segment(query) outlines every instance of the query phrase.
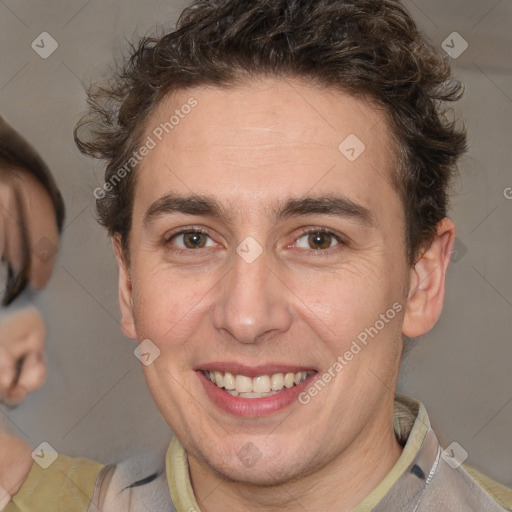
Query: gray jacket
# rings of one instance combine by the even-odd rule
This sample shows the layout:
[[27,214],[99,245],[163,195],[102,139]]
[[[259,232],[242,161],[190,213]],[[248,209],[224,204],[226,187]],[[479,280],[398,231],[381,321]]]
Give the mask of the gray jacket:
[[[461,465],[454,469],[442,456],[442,448],[434,432],[430,427],[415,458],[406,470],[373,510],[373,512],[503,512],[507,510],[498,504],[469,474]],[[99,475],[89,512],[177,512],[171,498],[165,470],[165,451],[158,451],[141,457],[133,458],[115,466],[106,466]],[[193,509],[184,512],[200,512]]]

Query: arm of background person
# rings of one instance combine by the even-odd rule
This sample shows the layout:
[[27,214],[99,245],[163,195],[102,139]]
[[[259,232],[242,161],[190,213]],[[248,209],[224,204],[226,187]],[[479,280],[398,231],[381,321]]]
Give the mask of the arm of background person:
[[27,394],[41,387],[45,381],[46,373],[46,366],[44,352],[46,329],[42,316],[34,307],[26,307],[16,311],[0,315],[0,401],[9,406],[13,406],[20,403],[26,398]]
[[3,428],[0,421],[0,510],[4,510],[12,495],[17,493],[25,481],[30,471],[33,461],[31,454],[32,451],[29,445],[22,440],[13,436]]

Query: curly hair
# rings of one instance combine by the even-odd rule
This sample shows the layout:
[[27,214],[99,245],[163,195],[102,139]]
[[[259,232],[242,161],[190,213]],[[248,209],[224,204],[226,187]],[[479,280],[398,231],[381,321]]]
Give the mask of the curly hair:
[[[202,85],[231,86],[255,76],[264,76],[300,78],[312,84],[366,98],[383,107],[390,124],[396,145],[397,167],[392,179],[405,208],[407,260],[412,265],[422,248],[428,247],[436,231],[436,224],[447,215],[449,186],[458,158],[466,151],[466,135],[463,127],[457,127],[447,103],[458,100],[462,94],[463,85],[451,78],[449,62],[422,36],[408,11],[398,0],[197,0],[181,14],[175,30],[160,37],[142,37],[106,83],[91,86],[87,92],[88,111],[75,128],[75,141],[83,154],[106,160],[105,181],[109,181],[137,149],[148,118],[162,99],[174,91]],[[136,172],[130,174],[96,200],[99,221],[111,235],[119,234],[125,255],[129,260],[128,247]],[[83,126],[91,127],[88,137],[80,135]]]

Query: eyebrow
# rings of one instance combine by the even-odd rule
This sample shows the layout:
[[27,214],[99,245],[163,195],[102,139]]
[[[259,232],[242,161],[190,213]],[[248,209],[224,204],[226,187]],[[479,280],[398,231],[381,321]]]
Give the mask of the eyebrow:
[[[337,216],[352,219],[370,227],[375,226],[376,222],[373,212],[364,206],[356,203],[343,195],[335,194],[330,195],[299,197],[301,198],[291,198],[278,208],[272,211],[272,215],[275,222],[289,218],[318,214]],[[212,197],[197,195],[186,196],[167,194],[151,204],[144,215],[143,223],[146,228],[157,218],[166,214],[179,213],[190,215],[214,217],[228,224],[232,224],[233,209],[227,207]]]

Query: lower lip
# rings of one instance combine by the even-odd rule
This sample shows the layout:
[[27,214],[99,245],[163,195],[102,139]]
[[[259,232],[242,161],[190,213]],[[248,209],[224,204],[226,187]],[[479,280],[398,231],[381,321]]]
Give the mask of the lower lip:
[[245,398],[233,396],[212,383],[201,371],[197,371],[200,380],[203,385],[210,400],[223,410],[231,414],[242,417],[259,417],[266,416],[286,408],[296,401],[298,401],[298,397],[302,391],[309,387],[316,373],[311,375],[303,382],[269,397],[253,398]]

